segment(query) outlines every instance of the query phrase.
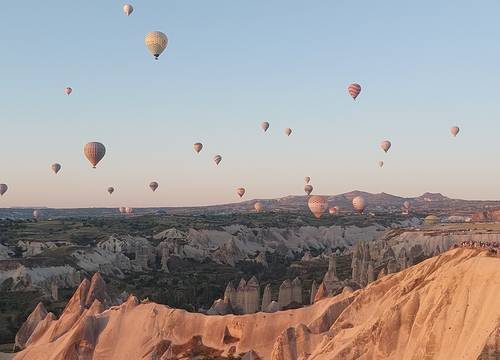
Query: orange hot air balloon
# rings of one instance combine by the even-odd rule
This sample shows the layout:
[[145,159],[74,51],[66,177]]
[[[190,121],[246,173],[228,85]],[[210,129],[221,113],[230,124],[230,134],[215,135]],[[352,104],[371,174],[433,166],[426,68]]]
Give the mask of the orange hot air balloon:
[[310,181],[312,179],[308,176],[307,175],[304,179],[304,180],[307,185]]
[[61,167],[62,166],[58,163],[55,163],[51,165],[51,167],[52,171],[56,174],[60,171]]
[[385,140],[381,142],[380,146],[383,151],[387,153],[388,152],[392,145],[390,141],[389,140]]
[[366,202],[364,198],[361,196],[356,196],[352,201],[353,208],[358,212],[362,214],[366,207]]
[[313,213],[315,217],[319,219],[328,207],[328,203],[326,198],[322,196],[314,195],[309,198],[308,202],[308,206],[311,212]]
[[94,169],[95,167],[96,169],[96,165],[101,161],[104,156],[106,152],[105,146],[101,143],[97,142],[89,142],[91,143],[87,143],[84,147],[84,153],[86,157],[92,165]]
[[239,187],[241,188],[237,188],[236,191],[237,194],[241,199],[245,193],[246,189],[245,191],[245,188]]
[[2,183],[1,185],[0,183],[0,196],[2,196],[7,192],[8,188],[8,186],[7,185]]
[[107,191],[110,195],[114,192],[114,188],[112,187],[108,187]]
[[193,146],[196,153],[200,153],[200,151],[201,151],[203,147],[202,143],[197,142],[197,144],[196,142]]
[[261,212],[263,210],[263,206],[262,203],[258,202],[257,201],[254,205],[254,207],[256,211],[257,212]]
[[284,132],[287,136],[290,136],[292,132],[292,129],[290,128],[286,128],[285,127]]
[[337,208],[335,207],[330,207],[329,210],[329,214],[332,215],[332,216],[337,214]]
[[455,137],[457,136],[460,131],[460,128],[457,126],[453,126],[450,130],[451,134]]
[[313,186],[309,184],[307,184],[306,186],[305,184],[304,190],[308,196],[309,195],[311,194],[313,190]]
[[149,185],[149,186],[153,192],[155,192],[159,185],[158,182],[154,181],[152,181]]
[[265,121],[261,123],[261,127],[264,131],[265,132],[267,131],[270,125],[269,122]]
[[215,158],[213,159],[217,166],[221,161],[222,159],[222,156],[221,155],[217,155],[213,157]]
[[71,87],[66,87],[64,90],[65,94],[69,96],[72,92],[73,91]]
[[358,95],[359,95],[361,91],[361,87],[360,85],[356,83],[349,84],[348,91],[351,97],[352,97],[355,101]]

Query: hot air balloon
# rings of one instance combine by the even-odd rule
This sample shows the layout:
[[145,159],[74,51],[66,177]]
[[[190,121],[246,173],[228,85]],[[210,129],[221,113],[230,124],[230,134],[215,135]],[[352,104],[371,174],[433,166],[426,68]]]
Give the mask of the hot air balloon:
[[428,215],[424,220],[424,224],[428,225],[432,225],[437,224],[440,220],[437,216],[433,215]]
[[87,143],[84,147],[84,153],[86,157],[90,162],[92,165],[94,169],[96,166],[104,156],[106,152],[105,146],[102,144],[98,142],[89,142],[91,143]]
[[119,212],[123,214],[124,212],[125,214],[126,208],[125,207],[119,207]]
[[111,195],[114,191],[114,187],[108,187],[107,190],[107,192]]
[[64,90],[65,94],[69,96],[72,92],[72,88],[70,87],[66,87]]
[[450,130],[451,134],[455,137],[457,136],[460,131],[460,128],[457,126],[453,126]]
[[407,210],[409,210],[411,206],[411,203],[409,201],[405,201],[403,204],[403,207]]
[[51,167],[52,171],[56,174],[60,171],[61,167],[62,166],[58,163],[55,163],[51,165]]
[[319,219],[328,207],[328,203],[326,198],[322,196],[314,195],[309,198],[308,202],[308,206],[311,212],[313,213],[315,217]]
[[128,207],[125,208],[125,213],[128,214],[132,214],[134,210],[132,209],[134,208]]
[[38,210],[34,210],[32,214],[33,219],[38,220],[41,214],[42,213]]
[[348,91],[351,97],[352,97],[355,101],[358,95],[359,95],[361,91],[361,87],[360,85],[356,83],[349,84]]
[[256,202],[254,205],[254,207],[256,211],[257,212],[261,212],[263,210],[263,206],[260,202]]
[[352,201],[353,207],[357,212],[361,213],[365,210],[366,206],[366,203],[364,198],[360,196],[356,196]]
[[384,165],[384,161],[378,161],[378,164],[381,169]]
[[215,158],[213,159],[217,166],[221,161],[222,159],[222,156],[221,155],[217,155],[213,157]]
[[129,4],[125,4],[123,7],[123,9],[124,13],[128,16],[132,15],[131,14],[134,10],[133,6]]
[[307,185],[310,181],[312,179],[308,176],[307,175],[304,179],[304,180]]
[[196,143],[193,145],[194,149],[196,152],[197,153],[198,153],[202,150],[203,146],[202,143],[196,142],[198,143]]
[[264,122],[261,123],[261,127],[264,131],[265,133],[268,130],[269,126],[269,122],[264,121]]
[[148,33],[145,38],[145,43],[150,52],[151,52],[156,60],[158,60],[158,58],[161,54],[166,48],[168,44],[168,40],[167,36],[163,33],[158,31],[154,31]]
[[306,186],[305,184],[304,191],[308,194],[306,195],[310,195],[311,194],[313,190],[313,186],[309,184],[307,184]]
[[332,215],[332,216],[337,214],[337,208],[335,207],[330,207],[329,210],[329,214]]
[[284,132],[287,136],[290,136],[292,132],[292,129],[290,128],[286,128],[285,127]]
[[392,145],[390,141],[386,140],[385,140],[381,142],[380,146],[383,151],[387,153],[391,147]]
[[154,192],[155,192],[159,185],[158,182],[154,181],[152,181],[149,185],[150,189]]
[[241,199],[245,193],[245,188],[240,188],[242,187],[236,189],[237,196],[238,195]]
[[2,196],[7,192],[8,188],[8,186],[7,185],[2,183],[1,185],[0,183],[0,196]]

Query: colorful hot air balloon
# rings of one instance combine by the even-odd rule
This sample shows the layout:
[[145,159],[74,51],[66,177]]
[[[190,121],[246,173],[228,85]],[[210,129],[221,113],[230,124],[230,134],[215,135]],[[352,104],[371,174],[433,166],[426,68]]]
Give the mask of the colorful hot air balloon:
[[265,132],[267,131],[270,125],[269,126],[269,122],[265,121],[261,123],[261,127],[264,131]]
[[69,96],[72,92],[73,91],[71,87],[66,87],[64,90],[65,94]]
[[56,174],[60,171],[61,167],[62,166],[58,163],[55,163],[51,165],[51,167],[52,171]]
[[202,150],[203,146],[202,143],[197,142],[197,144],[196,142],[193,146],[196,153],[198,153]]
[[168,40],[167,36],[163,33],[158,31],[154,31],[148,33],[145,38],[145,43],[150,52],[151,52],[156,60],[158,60],[158,58],[161,54],[166,48],[168,44]]
[[241,199],[245,193],[245,188],[239,187],[241,188],[237,188],[236,191],[237,194]]
[[222,159],[222,156],[221,155],[217,155],[213,157],[215,158],[213,159],[217,166],[221,161]]
[[2,183],[1,185],[0,183],[0,196],[2,196],[7,192],[8,188],[8,186],[7,185]]
[[460,131],[460,128],[457,126],[453,126],[450,130],[451,134],[455,137],[457,136]]
[[108,187],[107,190],[107,192],[111,195],[114,191],[114,187]]
[[304,179],[304,180],[307,185],[310,181],[312,179],[308,176],[307,175]]
[[328,207],[328,203],[326,198],[322,196],[314,195],[309,198],[308,202],[308,206],[311,212],[313,213],[315,217],[319,219]]
[[383,151],[387,153],[391,147],[392,145],[390,141],[386,140],[385,140],[381,142],[380,146]]
[[36,220],[38,220],[41,214],[42,213],[38,210],[34,210],[32,214],[32,217]]
[[358,212],[362,214],[366,207],[366,204],[365,199],[361,196],[356,196],[352,201],[353,208]]
[[84,147],[84,153],[86,157],[92,165],[94,169],[96,166],[104,156],[106,152],[105,146],[101,143],[97,142],[89,142],[91,143],[87,143]]
[[337,214],[337,208],[335,207],[330,207],[329,210],[329,214],[332,215],[332,216]]
[[359,95],[361,91],[361,87],[360,85],[356,83],[349,84],[348,91],[351,97],[352,97],[355,101],[358,95]]
[[150,189],[154,192],[155,192],[159,185],[158,182],[154,181],[152,181],[149,185]]
[[134,10],[133,6],[129,4],[125,4],[123,7],[123,9],[124,13],[128,16],[132,15],[131,14]]
[[254,205],[255,211],[257,212],[261,212],[263,210],[263,206],[262,203],[258,202],[257,201]]
[[384,161],[378,161],[378,164],[381,169],[384,165]]
[[292,132],[292,129],[290,128],[286,128],[285,127],[284,132],[287,136],[290,136]]
[[309,184],[308,184],[304,186],[304,190],[308,196],[309,195],[311,194],[313,190],[313,186]]

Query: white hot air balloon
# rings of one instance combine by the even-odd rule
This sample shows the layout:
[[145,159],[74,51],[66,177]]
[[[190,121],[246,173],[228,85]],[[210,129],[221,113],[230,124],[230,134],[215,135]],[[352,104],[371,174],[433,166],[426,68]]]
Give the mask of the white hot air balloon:
[[308,203],[308,207],[315,217],[319,219],[324,212],[325,212],[328,207],[328,203],[326,198],[322,196],[314,195],[309,198]]
[[450,131],[454,138],[455,137],[456,137],[460,131],[460,128],[458,126],[454,126],[452,127],[451,127]]
[[386,140],[385,140],[381,142],[380,146],[383,151],[387,153],[391,147],[392,145],[390,141]]
[[1,185],[0,183],[0,196],[2,196],[7,192],[8,188],[8,186],[7,185],[2,183]]
[[221,163],[222,157],[221,155],[217,155],[213,157],[215,158],[213,159],[217,166],[218,164],[219,166],[220,161]]
[[129,4],[125,4],[123,7],[123,9],[124,13],[128,16],[130,16],[134,10],[133,6]]
[[284,131],[285,135],[290,136],[292,132],[292,129],[290,128],[285,128]]
[[60,171],[61,167],[62,166],[58,163],[55,163],[51,165],[51,167],[52,171],[56,174]]
[[356,196],[352,201],[353,208],[359,213],[363,213],[366,207],[366,203],[365,199],[361,196]]
[[64,90],[65,94],[69,96],[72,92],[73,91],[71,87],[66,87]]
[[168,37],[163,33],[158,31],[154,31],[148,33],[145,38],[145,43],[148,49],[152,54],[157,61],[161,53],[167,48],[168,42]]
[[254,208],[256,212],[261,212],[263,210],[263,206],[262,203],[258,202],[257,201],[254,205]]
[[241,188],[237,188],[236,191],[237,194],[241,199],[245,193],[246,189],[245,191],[245,188],[239,187]]
[[270,125],[269,122],[265,121],[261,123],[261,127],[265,133],[267,131]]
[[313,186],[309,184],[306,184],[304,187],[304,191],[305,191],[307,195],[310,195],[311,194],[313,190]]
[[41,212],[38,210],[34,210],[32,214],[33,219],[38,220],[40,218]]

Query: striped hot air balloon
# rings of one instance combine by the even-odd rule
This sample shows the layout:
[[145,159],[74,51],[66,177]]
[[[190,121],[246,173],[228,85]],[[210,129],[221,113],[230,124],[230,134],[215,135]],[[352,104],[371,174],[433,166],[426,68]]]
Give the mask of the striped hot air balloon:
[[84,153],[86,157],[92,165],[94,169],[96,166],[102,159],[105,155],[106,151],[105,147],[102,143],[96,142],[89,142],[91,143],[87,143],[84,147]]
[[71,87],[66,87],[64,90],[65,94],[69,96],[72,92],[73,91]]
[[2,196],[7,192],[8,188],[9,187],[5,184],[4,183],[0,184],[0,196]]
[[158,60],[158,58],[161,54],[167,47],[168,43],[168,39],[166,35],[159,31],[154,31],[148,33],[145,38],[145,43],[150,52],[151,52],[156,60]]
[[264,131],[265,132],[267,131],[270,125],[269,122],[265,121],[261,123],[261,127]]
[[194,144],[193,147],[196,153],[200,153],[200,151],[201,151],[203,147],[202,143],[198,142]]
[[237,188],[236,191],[237,194],[241,199],[245,193],[246,189],[245,191],[245,188],[239,187],[241,188]]
[[51,167],[52,171],[56,174],[60,171],[61,167],[62,166],[58,163],[55,163],[51,165]]
[[361,196],[356,196],[352,201],[353,208],[359,213],[363,213],[366,207],[366,203],[365,199]]
[[319,219],[324,212],[325,212],[328,207],[328,203],[326,198],[322,196],[314,195],[309,198],[308,203],[308,207],[315,217]]
[[263,210],[263,206],[262,203],[258,202],[257,201],[254,205],[254,208],[256,212],[261,212]]
[[154,192],[155,192],[159,185],[158,182],[154,181],[152,181],[149,185],[150,189]]
[[388,152],[392,145],[390,141],[389,140],[385,140],[381,142],[380,146],[383,151],[387,153]]
[[221,161],[222,159],[222,156],[221,155],[217,155],[213,157],[215,158],[213,159],[217,166]]
[[313,186],[309,184],[306,184],[304,187],[304,191],[305,191],[307,195],[310,195],[311,194],[313,190]]
[[123,7],[123,9],[124,13],[128,16],[132,15],[131,14],[134,10],[133,6],[129,4],[125,4]]
[[357,98],[361,91],[361,87],[360,85],[356,83],[349,84],[348,91],[351,97],[355,100]]
[[107,190],[107,192],[111,195],[114,191],[114,187],[108,187]]
[[460,131],[460,128],[458,126],[455,126],[451,127],[450,131],[453,136],[456,137]]

